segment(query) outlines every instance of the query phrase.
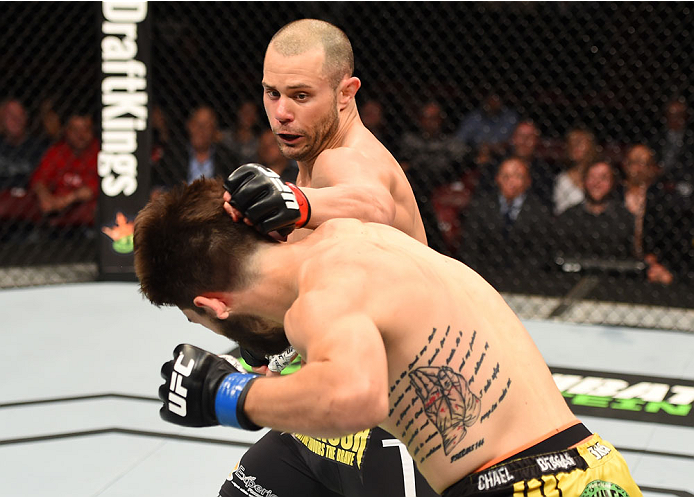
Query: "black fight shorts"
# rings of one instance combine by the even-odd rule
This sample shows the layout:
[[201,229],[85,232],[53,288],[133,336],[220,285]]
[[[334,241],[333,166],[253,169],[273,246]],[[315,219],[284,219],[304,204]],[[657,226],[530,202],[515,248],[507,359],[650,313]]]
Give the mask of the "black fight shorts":
[[220,497],[431,497],[438,497],[414,466],[411,458],[402,444],[382,429],[376,428],[338,439],[322,439],[273,431],[268,432],[244,454],[235,470],[231,472],[220,490]]

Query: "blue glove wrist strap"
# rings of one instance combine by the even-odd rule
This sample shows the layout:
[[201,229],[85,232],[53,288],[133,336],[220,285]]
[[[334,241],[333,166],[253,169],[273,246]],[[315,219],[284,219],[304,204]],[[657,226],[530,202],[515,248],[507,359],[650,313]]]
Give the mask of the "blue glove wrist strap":
[[251,382],[259,377],[253,374],[231,373],[223,379],[217,391],[215,398],[215,413],[218,421],[222,425],[248,430],[259,430],[261,427],[252,422],[245,414],[243,407],[250,382]]

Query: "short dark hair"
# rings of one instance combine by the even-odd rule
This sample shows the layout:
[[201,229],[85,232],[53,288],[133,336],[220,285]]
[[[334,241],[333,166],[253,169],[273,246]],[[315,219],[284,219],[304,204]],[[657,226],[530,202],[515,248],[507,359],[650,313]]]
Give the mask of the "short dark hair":
[[223,208],[223,187],[221,179],[210,179],[202,178],[188,185],[181,184],[153,199],[136,217],[134,229],[134,253],[135,271],[140,283],[140,291],[156,306],[176,306],[182,309],[194,309],[193,298],[208,292],[237,290],[248,283],[251,274],[246,262],[262,242],[271,243],[253,228],[233,221]]
[[610,158],[598,156],[597,158],[593,159],[590,163],[584,170],[582,175],[582,179],[584,182],[590,170],[595,166],[599,164],[606,164],[611,172],[614,182],[616,183],[619,177],[618,172]]
[[346,34],[336,26],[328,22],[316,19],[301,19],[283,26],[272,38],[269,45],[285,56],[299,55],[316,47],[321,47],[325,54],[323,70],[325,74],[329,79],[332,87],[336,88],[345,76],[351,77],[354,71],[354,57],[351,44]]

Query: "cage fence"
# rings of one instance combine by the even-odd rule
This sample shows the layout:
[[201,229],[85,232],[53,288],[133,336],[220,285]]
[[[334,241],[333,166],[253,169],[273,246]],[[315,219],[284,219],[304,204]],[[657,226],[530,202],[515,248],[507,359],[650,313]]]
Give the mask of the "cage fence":
[[[188,179],[189,149],[207,141],[219,159],[214,171],[221,175],[246,162],[275,160],[273,144],[262,137],[269,127],[263,108],[261,83],[265,48],[272,35],[287,22],[306,17],[323,19],[341,27],[352,40],[356,74],[363,84],[356,98],[363,122],[388,148],[407,173],[423,217],[430,246],[470,265],[498,288],[522,317],[692,330],[693,213],[694,129],[691,112],[694,15],[690,3],[596,2],[150,2],[148,8],[151,57],[149,88],[152,192]],[[97,160],[101,114],[101,3],[88,2],[8,2],[0,24],[0,288],[96,280],[100,241]],[[601,201],[599,184],[609,191]],[[515,198],[506,190],[521,189]]]

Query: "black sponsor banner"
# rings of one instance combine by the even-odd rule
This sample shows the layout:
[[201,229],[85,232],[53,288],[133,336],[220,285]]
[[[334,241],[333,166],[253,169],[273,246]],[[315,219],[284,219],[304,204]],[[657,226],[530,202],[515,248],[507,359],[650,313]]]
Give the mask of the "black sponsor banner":
[[694,427],[694,381],[690,380],[600,371],[592,371],[555,367],[550,367],[555,381],[573,412],[579,417],[583,415]]
[[98,162],[98,170],[101,181],[101,192],[99,202],[99,224],[100,232],[99,255],[99,275],[102,280],[134,280],[133,255],[133,224],[135,216],[148,200],[150,171],[151,135],[148,123],[149,111],[149,72],[151,60],[150,21],[147,2],[103,2],[101,17],[101,43],[102,65],[101,92],[102,105],[101,126],[101,149]]

